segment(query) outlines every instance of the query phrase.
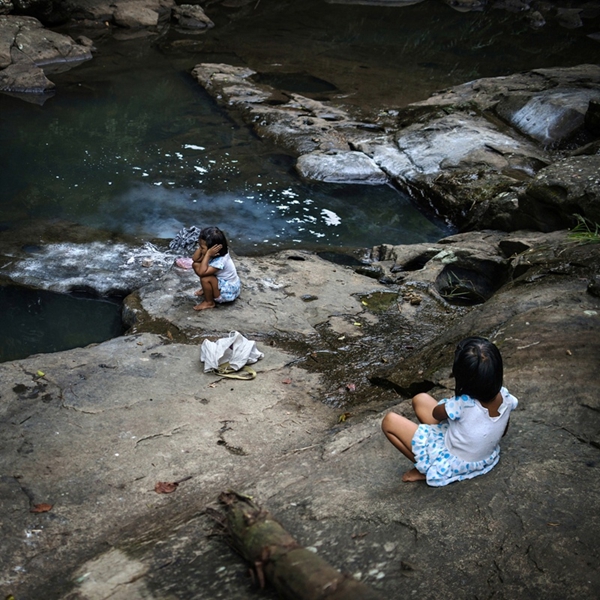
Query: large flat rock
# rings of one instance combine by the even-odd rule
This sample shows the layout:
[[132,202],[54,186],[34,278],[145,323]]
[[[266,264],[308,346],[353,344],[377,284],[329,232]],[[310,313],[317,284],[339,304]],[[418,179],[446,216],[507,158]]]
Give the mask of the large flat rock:
[[164,319],[189,335],[221,331],[225,322],[228,329],[254,334],[276,334],[280,336],[309,336],[316,333],[315,326],[335,315],[352,315],[360,313],[364,308],[358,295],[386,288],[376,281],[357,274],[351,269],[335,265],[309,252],[286,251],[255,260],[243,257],[234,259],[242,281],[242,294],[234,303],[220,305],[212,310],[195,312],[192,307],[200,301],[193,294],[201,289],[199,280],[193,271],[173,267],[161,277],[145,286],[138,293],[140,304],[132,302],[133,310],[141,310],[147,314],[142,318]]
[[[314,435],[330,426],[336,415],[319,401],[319,376],[287,365],[294,357],[270,346],[263,360],[255,366],[259,376],[253,381],[230,380],[203,373],[197,346],[166,344],[160,337],[147,334],[120,338],[95,347],[42,356],[0,366],[1,412],[1,471],[2,535],[7,552],[2,552],[1,592],[42,587],[61,572],[65,575],[85,557],[90,556],[137,522],[153,528],[169,514],[197,512],[203,503],[212,501],[221,490],[239,485],[247,477],[253,477],[288,453],[314,443]],[[157,481],[176,481],[189,477],[172,496],[154,492]],[[50,582],[43,597],[59,597],[64,586]],[[48,514],[29,513],[34,504],[49,503],[54,506]],[[17,597],[39,598],[39,592],[22,592]]]
[[[593,598],[600,585],[597,564],[600,507],[598,385],[600,306],[596,282],[600,260],[599,245],[578,245],[564,234],[463,234],[424,248],[380,247],[381,268],[388,272],[422,259],[423,267],[404,272],[395,289],[399,299],[381,312],[359,290],[386,289],[369,279],[308,254],[285,252],[271,257],[238,259],[246,290],[235,304],[198,314],[191,310],[196,282],[190,271],[171,271],[140,291],[142,311],[204,337],[238,327],[254,308],[258,316],[250,324],[266,357],[255,365],[258,375],[254,381],[225,380],[201,370],[198,344],[176,344],[166,335],[138,333],[86,348],[0,364],[0,450],[3,553],[1,557],[0,592],[21,599],[211,599],[219,597],[248,600],[257,596],[244,564],[213,532],[217,494],[231,488],[251,495],[272,512],[302,544],[311,547],[340,569],[368,583],[389,598],[415,594],[431,599],[443,597]],[[400,474],[411,466],[380,434],[381,417],[390,409],[411,416],[409,401],[396,390],[428,379],[437,398],[452,395],[450,372],[453,348],[460,338],[477,332],[497,342],[505,359],[505,384],[521,401],[502,444],[502,460],[490,474],[443,488],[401,483]],[[451,307],[435,290],[440,270],[456,261],[509,263],[513,276],[486,302],[475,307]],[[362,375],[373,381],[371,396],[360,384],[365,404],[324,403],[333,384],[342,386]],[[158,494],[153,490],[157,481],[180,482],[173,494]],[[328,362],[306,349],[327,347]],[[51,503],[50,512],[30,513],[32,506]],[[318,296],[311,303],[301,299],[301,292]],[[409,303],[410,293],[420,295],[418,304]]]
[[263,83],[252,68],[203,62],[193,69],[192,74],[217,102],[239,115],[261,138],[268,139],[297,157],[296,168],[301,176],[311,181],[381,184],[389,180],[407,191],[423,209],[441,215],[460,229],[500,229],[511,231],[528,228],[550,231],[564,227],[573,218],[569,210],[559,210],[560,227],[554,222],[543,222],[527,207],[520,204],[518,197],[541,169],[562,159],[566,150],[580,147],[581,153],[594,154],[597,143],[592,106],[600,97],[600,68],[592,63],[568,68],[540,69],[504,77],[478,79],[432,95],[429,99],[400,108],[367,116],[354,114],[340,104],[283,92]]

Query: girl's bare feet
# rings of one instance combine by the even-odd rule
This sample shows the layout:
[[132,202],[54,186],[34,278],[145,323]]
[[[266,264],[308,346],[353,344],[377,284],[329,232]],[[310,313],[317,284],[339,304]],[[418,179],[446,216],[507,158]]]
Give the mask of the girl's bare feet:
[[412,469],[404,473],[402,477],[402,482],[411,482],[418,481],[426,479],[426,475],[419,472],[416,468],[412,468]]
[[203,302],[193,307],[194,311],[198,311],[215,308],[215,304],[216,303],[212,302],[203,301]]
[[201,289],[199,290],[198,290],[194,292],[194,296],[203,296],[203,290]]

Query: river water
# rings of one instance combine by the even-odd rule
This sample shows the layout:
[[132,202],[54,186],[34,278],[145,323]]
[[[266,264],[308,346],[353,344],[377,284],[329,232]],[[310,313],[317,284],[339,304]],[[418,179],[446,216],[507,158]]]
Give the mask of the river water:
[[505,12],[459,13],[442,4],[429,2],[402,8],[263,0],[246,6],[244,14],[217,6],[211,14],[217,26],[204,35],[191,35],[174,30],[159,39],[116,41],[106,32],[96,33],[96,58],[69,72],[53,76],[58,92],[41,107],[0,94],[0,158],[3,174],[0,180],[0,227],[15,228],[33,219],[65,219],[96,228],[148,238],[171,238],[182,226],[220,225],[228,234],[235,252],[244,254],[268,251],[287,246],[328,246],[367,247],[380,243],[411,243],[439,238],[449,229],[424,217],[404,194],[388,186],[357,186],[302,183],[294,173],[293,158],[257,139],[248,129],[216,106],[188,73],[199,62],[224,62],[249,65],[283,87],[361,108],[393,108],[427,96],[434,90],[481,76],[500,75],[532,68],[585,62],[600,45],[586,36],[587,30],[568,30],[551,23],[539,32],[531,30],[520,15]]
[[579,64],[598,56],[600,44],[589,37],[599,19],[585,21],[583,29],[564,29],[551,20],[541,31],[531,30],[521,14],[497,11],[458,13],[442,3],[430,1],[402,8],[333,4],[316,1],[259,0],[238,10],[209,4],[207,10],[217,26],[201,36],[172,29],[160,38],[115,39],[110,31],[69,32],[74,38],[80,32],[93,37],[97,50],[93,60],[65,73],[50,75],[57,86],[56,94],[41,106],[0,94],[0,231],[25,229],[32,220],[66,220],[101,230],[132,235],[141,240],[173,237],[181,227],[217,225],[225,230],[237,254],[258,254],[288,247],[319,249],[370,247],[378,243],[405,244],[435,240],[452,231],[445,224],[428,219],[403,192],[388,186],[308,184],[295,175],[293,157],[260,140],[234,116],[222,111],[190,76],[191,68],[202,61],[251,66],[266,82],[320,99],[329,99],[363,113],[391,110],[428,96],[432,91],[480,77],[504,75],[533,68]]

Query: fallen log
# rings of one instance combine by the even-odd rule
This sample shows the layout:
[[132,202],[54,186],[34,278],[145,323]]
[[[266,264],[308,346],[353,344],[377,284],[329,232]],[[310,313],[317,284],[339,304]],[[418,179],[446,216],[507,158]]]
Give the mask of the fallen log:
[[252,565],[261,588],[269,581],[283,598],[291,600],[381,600],[381,596],[368,587],[351,576],[340,572],[327,563],[323,558],[301,546],[268,512],[257,505],[249,497],[230,491],[220,495],[219,500],[226,508],[226,525],[233,547]]

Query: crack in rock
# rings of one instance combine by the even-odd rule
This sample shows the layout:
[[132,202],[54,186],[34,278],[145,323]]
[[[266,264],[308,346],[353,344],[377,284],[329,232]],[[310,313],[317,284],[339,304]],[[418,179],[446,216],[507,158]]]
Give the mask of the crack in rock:
[[139,444],[145,441],[162,437],[171,437],[176,434],[180,432],[188,426],[183,424],[182,426],[178,426],[174,428],[169,431],[165,431],[140,437],[135,443],[135,448]]

